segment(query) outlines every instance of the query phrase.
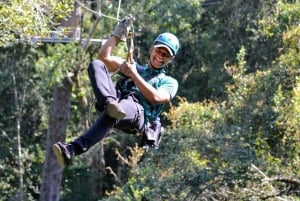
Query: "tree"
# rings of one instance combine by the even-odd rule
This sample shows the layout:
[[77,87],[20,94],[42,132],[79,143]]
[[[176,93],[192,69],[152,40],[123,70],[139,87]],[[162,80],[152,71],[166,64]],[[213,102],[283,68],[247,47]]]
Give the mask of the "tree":
[[[269,60],[265,62],[270,64],[262,67],[255,72],[252,61],[262,53],[255,55],[248,53],[249,46],[241,46],[235,58],[231,58],[237,63],[224,65],[224,69],[231,78],[228,82],[224,83],[227,98],[215,101],[209,100],[203,102],[189,103],[184,99],[180,99],[179,105],[172,107],[169,116],[173,127],[164,134],[164,144],[159,151],[147,153],[145,159],[140,163],[139,167],[125,185],[116,190],[111,196],[104,200],[242,200],[298,200],[300,196],[300,186],[299,175],[300,171],[299,148],[299,116],[297,112],[299,108],[299,44],[299,2],[285,2],[279,1],[276,8],[275,16],[270,15],[262,17],[261,22],[265,24],[254,31],[261,32],[258,41],[268,39],[267,45],[258,45],[263,49],[283,48],[276,54],[267,54]],[[244,38],[247,45],[254,38]],[[241,3],[231,1],[234,9],[239,8],[234,5]],[[269,42],[276,39],[280,40],[270,46]],[[266,22],[265,18],[271,20]]]
[[35,173],[40,167],[39,157],[42,155],[41,148],[43,134],[40,125],[43,114],[43,110],[46,106],[42,100],[42,96],[39,92],[40,84],[40,77],[35,75],[34,63],[36,58],[36,52],[32,47],[19,45],[18,46],[0,49],[1,55],[1,67],[0,79],[1,85],[0,89],[1,99],[1,115],[0,119],[1,141],[1,149],[0,160],[2,165],[0,167],[1,187],[0,200],[6,200],[10,198],[17,200],[21,200],[35,198],[38,194],[35,189],[39,188],[35,184],[39,182],[39,176]]
[[40,200],[43,201],[50,200],[48,201],[60,200],[60,191],[62,171],[61,167],[57,163],[52,151],[52,146],[55,142],[60,141],[64,141],[66,129],[68,124],[70,113],[71,92],[72,84],[70,81],[70,78],[66,77],[62,82],[62,86],[56,85],[53,94],[53,101],[49,115],[49,125],[47,133],[46,148],[46,156],[45,161],[43,167],[43,174],[41,188],[41,195]]
[[[45,161],[43,167],[43,174],[41,186],[41,194],[40,201],[52,200],[51,201],[60,199],[60,188],[61,184],[62,170],[57,163],[52,150],[52,146],[55,142],[60,141],[65,141],[66,133],[67,126],[69,121],[72,89],[73,81],[72,81],[74,73],[78,76],[76,72],[80,72],[81,64],[77,65],[69,61],[75,60],[71,58],[67,61],[68,65],[66,66],[66,70],[70,72],[61,74],[62,79],[58,82],[54,82],[53,100],[49,115],[49,120],[47,133],[46,146],[46,156]],[[62,23],[62,25],[68,28],[72,28],[73,30],[79,27],[80,17],[81,17],[79,9],[76,3],[73,14],[70,18]],[[64,63],[60,61],[64,58],[59,58],[56,61],[58,65],[58,69],[63,68]],[[68,36],[72,38],[76,38],[76,31],[72,31]],[[73,55],[68,55],[77,58],[77,54]],[[76,51],[76,46],[70,46],[73,47]],[[63,52],[61,56],[65,55]],[[56,57],[55,55],[52,56]],[[71,71],[69,70],[74,69]]]
[[[62,46],[61,52],[58,56],[56,50],[49,61],[56,62],[58,66],[51,66],[61,72],[59,73],[61,78],[53,82],[55,86],[53,96],[53,101],[49,117],[49,124],[46,143],[46,156],[43,168],[43,176],[41,186],[41,195],[40,200],[60,200],[60,191],[62,174],[62,170],[56,162],[52,150],[52,145],[58,141],[65,141],[66,137],[66,130],[69,122],[72,91],[73,84],[79,90],[81,86],[80,75],[84,65],[85,65],[85,59],[84,54],[88,44],[85,44],[82,54],[79,50],[81,48],[76,44],[72,44],[68,45]],[[65,20],[60,26],[63,26],[67,28],[71,28],[76,30],[81,28],[81,13],[79,5],[76,3],[72,14],[69,19]],[[78,96],[81,101],[79,106],[83,107],[87,106],[84,96]],[[77,38],[77,31],[72,31],[67,36],[71,38]],[[71,58],[62,62],[66,57],[66,53]],[[70,54],[70,48],[73,54]],[[94,34],[90,31],[90,35]]]
[[47,1],[37,0],[30,1],[28,0],[22,1],[4,1],[0,2],[0,42],[0,46],[6,46],[10,44],[16,44],[21,42],[30,43],[31,41],[31,37],[38,36],[44,37],[49,35],[52,31],[56,29],[61,20],[69,16],[73,9],[74,4],[74,0],[67,0],[63,1],[55,0],[45,0]]
[[[22,175],[14,156],[18,151],[17,141],[12,139],[17,136],[16,121],[19,117],[21,128],[22,162],[24,171],[23,196],[28,200],[47,199],[52,195],[57,200],[61,193],[63,200],[94,200],[103,197],[105,191],[117,187],[106,200],[163,200],[170,199],[193,200],[208,199],[223,200],[298,199],[299,195],[299,116],[299,3],[295,1],[221,1],[212,2],[195,0],[175,1],[171,3],[156,0],[142,1],[129,0],[122,3],[119,11],[117,1],[94,1],[83,10],[101,8],[102,12],[85,12],[81,22],[82,38],[88,37],[94,30],[95,38],[109,37],[116,19],[98,17],[100,13],[116,16],[118,10],[120,18],[129,13],[136,13],[135,32],[136,61],[147,61],[149,47],[158,33],[166,31],[174,32],[179,38],[182,46],[174,63],[168,68],[168,72],[177,77],[180,86],[179,95],[186,97],[174,101],[170,111],[164,119],[172,125],[166,129],[160,149],[143,155],[143,160],[138,161],[138,151],[133,148],[126,149],[126,145],[133,146],[135,141],[127,135],[112,133],[103,143],[92,150],[92,165],[86,162],[91,160],[90,154],[81,155],[61,176],[62,171],[57,167],[51,152],[51,145],[54,141],[77,136],[87,128],[86,114],[88,108],[86,104],[92,99],[83,69],[96,53],[97,46],[82,45],[81,41],[70,44],[41,44],[35,49],[28,46],[13,46],[19,41],[29,41],[27,36],[37,36],[40,27],[50,30],[56,30],[62,19],[69,20],[66,16],[48,17],[53,21],[45,28],[31,18],[31,11],[37,12],[43,3],[36,1],[34,6],[28,6],[28,1],[18,2],[25,5],[23,10],[18,10],[15,1],[0,3],[1,44],[12,46],[1,50],[0,92],[1,96],[0,137],[1,144],[0,165],[0,200],[17,199],[19,187],[18,182]],[[15,74],[20,115],[16,114],[11,77]],[[40,172],[44,157],[42,153],[45,142],[43,137],[47,127],[48,143],[42,183]],[[54,8],[50,1],[45,11],[50,16],[50,10]],[[109,166],[114,177],[106,173],[104,166]],[[25,31],[37,27],[35,34]],[[118,54],[124,55],[121,44]],[[210,99],[202,103],[196,102],[206,98]],[[41,183],[41,193],[36,185]],[[35,18],[40,19],[40,12]],[[116,155],[123,160],[116,160]],[[47,108],[51,106],[49,115]],[[11,66],[16,69],[13,73]],[[49,167],[54,167],[47,172]]]

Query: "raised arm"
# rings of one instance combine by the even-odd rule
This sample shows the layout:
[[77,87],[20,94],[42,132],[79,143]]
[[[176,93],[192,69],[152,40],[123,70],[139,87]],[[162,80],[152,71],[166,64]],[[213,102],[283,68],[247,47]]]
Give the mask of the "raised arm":
[[99,51],[99,59],[102,60],[110,72],[114,72],[118,70],[123,60],[122,58],[118,57],[112,55],[112,52],[115,47],[120,40],[120,39],[115,36],[112,36],[106,41]]
[[112,35],[103,45],[99,51],[99,59],[103,61],[107,67],[110,72],[114,72],[118,70],[120,66],[120,65],[123,61],[123,59],[112,55],[113,50],[120,41],[125,41],[128,34],[128,29],[133,20],[133,16],[130,14],[122,19],[122,20],[118,22],[114,29],[112,33]]

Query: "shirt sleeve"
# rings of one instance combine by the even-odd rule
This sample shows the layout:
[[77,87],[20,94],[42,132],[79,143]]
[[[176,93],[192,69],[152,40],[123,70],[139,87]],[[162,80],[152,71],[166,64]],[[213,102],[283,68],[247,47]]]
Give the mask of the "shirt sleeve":
[[161,80],[160,85],[158,88],[158,89],[162,89],[162,88],[166,90],[170,93],[170,98],[172,99],[176,96],[178,89],[178,81],[175,79],[169,76],[166,76]]

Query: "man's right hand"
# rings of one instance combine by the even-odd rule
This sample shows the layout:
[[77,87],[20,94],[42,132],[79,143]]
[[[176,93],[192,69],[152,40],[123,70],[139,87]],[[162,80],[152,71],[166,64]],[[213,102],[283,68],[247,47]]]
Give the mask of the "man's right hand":
[[130,29],[130,23],[132,19],[133,21],[133,15],[130,14],[128,15],[118,22],[114,29],[112,33],[112,37],[113,36],[117,37],[120,41],[126,41],[126,38]]

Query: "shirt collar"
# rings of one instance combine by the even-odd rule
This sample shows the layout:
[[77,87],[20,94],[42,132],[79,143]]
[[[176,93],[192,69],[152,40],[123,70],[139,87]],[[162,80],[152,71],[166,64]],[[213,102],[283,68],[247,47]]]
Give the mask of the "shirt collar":
[[157,68],[159,69],[154,68],[150,69],[148,64],[145,65],[145,70],[150,73],[153,74],[165,73],[166,71],[164,67],[162,68]]

